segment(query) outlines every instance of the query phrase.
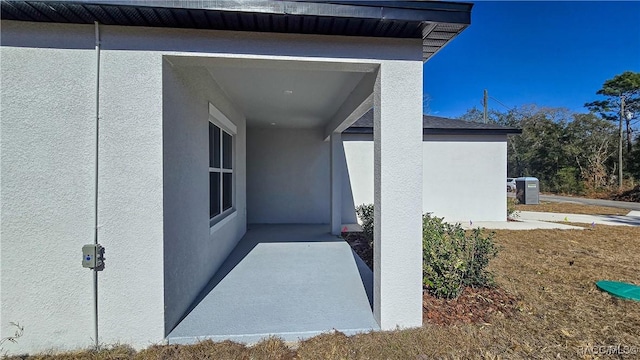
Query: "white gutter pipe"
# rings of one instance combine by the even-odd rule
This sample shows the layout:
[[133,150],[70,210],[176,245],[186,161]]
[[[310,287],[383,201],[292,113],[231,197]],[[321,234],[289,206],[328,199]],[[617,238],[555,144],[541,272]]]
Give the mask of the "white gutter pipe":
[[[100,83],[100,42],[99,23],[95,20],[95,39],[96,61],[96,77],[95,100],[95,123],[96,127],[95,134],[95,150],[94,201],[94,244],[98,245],[98,196],[99,154],[99,109],[100,102],[99,93]],[[98,328],[98,271],[96,268],[92,269],[94,273],[93,282],[94,292],[93,290],[94,300],[94,331],[95,347],[97,351],[99,349]]]

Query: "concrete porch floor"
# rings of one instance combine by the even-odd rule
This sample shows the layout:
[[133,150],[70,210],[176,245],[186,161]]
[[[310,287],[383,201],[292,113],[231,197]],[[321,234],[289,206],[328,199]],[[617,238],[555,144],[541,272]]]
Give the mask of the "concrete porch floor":
[[287,341],[296,341],[335,329],[350,334],[380,329],[373,316],[371,306],[373,279],[372,272],[352,250],[346,242],[330,234],[328,225],[250,225],[246,234],[223,264],[194,304],[191,311],[167,336],[168,343],[184,344],[206,339],[219,340],[227,339],[247,343],[254,343],[270,335],[276,335]]

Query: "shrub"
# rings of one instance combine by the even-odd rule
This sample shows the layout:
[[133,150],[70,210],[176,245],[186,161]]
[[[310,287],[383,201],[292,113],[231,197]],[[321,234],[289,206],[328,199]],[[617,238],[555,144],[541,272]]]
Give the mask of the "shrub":
[[367,240],[371,247],[373,243],[374,231],[374,204],[363,204],[356,207],[356,213],[362,224],[361,224],[363,232],[362,234]]
[[519,213],[516,208],[517,203],[518,205],[518,200],[515,198],[507,198],[507,218],[509,219],[513,219],[519,217]]
[[573,167],[563,167],[558,170],[553,178],[548,181],[548,190],[555,193],[568,194],[576,194],[578,195],[583,194],[585,189],[584,184],[580,179],[580,171]]
[[497,248],[493,241],[493,233],[485,235],[482,229],[474,229],[468,233],[458,224],[453,225],[444,222],[442,218],[433,217],[426,213],[423,217],[423,283],[429,292],[438,297],[453,298],[457,297],[465,286],[480,287],[489,287],[494,285],[493,275],[487,269],[490,260],[497,255]]

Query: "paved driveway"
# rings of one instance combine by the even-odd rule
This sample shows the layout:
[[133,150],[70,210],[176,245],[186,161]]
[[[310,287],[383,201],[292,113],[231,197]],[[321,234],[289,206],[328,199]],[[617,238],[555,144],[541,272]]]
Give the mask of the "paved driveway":
[[[542,201],[575,203],[588,205],[601,206],[613,207],[640,211],[640,203],[632,202],[628,202],[608,200],[594,199],[575,197],[552,195],[540,194],[540,200]],[[515,197],[515,193],[508,193],[507,196],[510,197]]]

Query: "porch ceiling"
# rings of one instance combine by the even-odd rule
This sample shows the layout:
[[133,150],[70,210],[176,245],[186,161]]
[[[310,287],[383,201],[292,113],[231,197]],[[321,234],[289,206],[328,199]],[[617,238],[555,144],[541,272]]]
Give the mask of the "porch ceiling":
[[240,109],[246,117],[248,126],[290,128],[311,128],[325,126],[366,74],[363,72],[339,71],[285,68],[286,64],[282,64],[282,68],[268,67],[244,67],[208,66],[207,68],[214,80]]

